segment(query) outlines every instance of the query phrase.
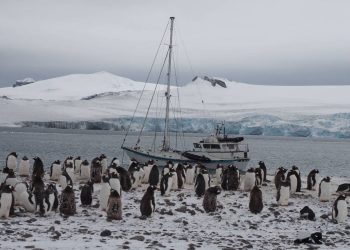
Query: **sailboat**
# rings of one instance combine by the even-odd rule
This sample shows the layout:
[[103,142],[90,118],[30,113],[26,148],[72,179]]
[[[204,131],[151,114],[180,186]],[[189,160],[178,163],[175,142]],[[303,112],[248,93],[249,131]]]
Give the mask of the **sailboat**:
[[214,134],[206,137],[199,141],[193,143],[193,148],[188,150],[173,149],[170,145],[170,136],[169,119],[171,91],[170,83],[171,79],[170,77],[172,69],[173,38],[174,22],[175,17],[170,17],[170,37],[167,55],[168,62],[167,77],[167,86],[165,94],[166,103],[164,131],[162,145],[158,148],[144,148],[139,145],[139,138],[135,146],[124,146],[128,132],[125,137],[121,147],[128,156],[131,159],[141,163],[145,163],[152,159],[157,166],[164,166],[170,161],[174,164],[178,163],[185,164],[196,164],[200,163],[204,165],[209,169],[216,169],[217,165],[227,166],[228,165],[234,165],[244,172],[249,161],[248,153],[249,149],[248,144],[243,143],[244,137],[229,137],[225,132],[224,123],[217,125]]

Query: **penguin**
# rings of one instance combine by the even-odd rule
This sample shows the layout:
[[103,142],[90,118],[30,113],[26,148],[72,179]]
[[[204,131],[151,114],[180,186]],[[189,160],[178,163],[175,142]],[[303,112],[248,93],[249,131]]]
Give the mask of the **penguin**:
[[295,170],[291,169],[293,170],[289,170],[287,174],[287,179],[290,183],[291,184],[291,188],[290,193],[293,194],[297,191],[298,179],[298,174]]
[[80,168],[80,179],[83,180],[89,180],[91,175],[91,168],[89,162],[86,160],[84,160],[81,165]]
[[140,185],[141,185],[141,181],[143,176],[143,169],[140,168],[136,162],[136,165],[130,166],[128,171],[130,175],[132,184],[132,188],[135,189]]
[[53,183],[49,183],[51,184],[48,184],[44,194],[44,203],[45,213],[48,213],[52,211],[56,211],[58,207],[58,193],[56,187],[57,186]]
[[65,169],[67,165],[72,165],[74,168],[74,163],[73,156],[68,156],[65,160],[63,164],[63,168]]
[[122,197],[122,189],[118,173],[112,173],[112,174],[109,178],[109,184],[111,188],[112,189],[118,192],[120,197],[121,195]]
[[195,192],[198,197],[200,197],[205,194],[206,188],[206,182],[204,177],[202,173],[200,173],[196,176],[195,185]]
[[300,217],[303,218],[313,221],[317,220],[315,218],[315,214],[312,209],[311,209],[307,206],[304,207],[304,208],[300,210]]
[[108,165],[108,160],[106,155],[102,154],[101,154],[99,158],[100,160],[102,169],[101,170],[102,173],[106,173]]
[[15,171],[17,167],[17,158],[18,156],[16,152],[11,152],[11,153],[7,155],[6,160],[6,167]]
[[170,161],[168,161],[168,163],[163,167],[162,172],[162,176],[163,176],[169,173],[170,171],[171,168],[172,170],[172,165]]
[[203,176],[205,183],[205,190],[207,190],[210,186],[210,178],[208,170],[205,167],[201,169],[200,172]]
[[178,189],[183,189],[184,187],[184,186],[186,179],[185,171],[184,167],[180,162],[177,166],[176,170],[177,178]]
[[99,198],[100,208],[102,211],[106,211],[108,203],[108,199],[110,194],[111,188],[109,182],[109,176],[107,175],[103,175],[102,177],[101,190],[100,188]]
[[281,184],[281,182],[285,180],[285,174],[287,171],[288,170],[283,167],[279,167],[276,172],[274,179],[274,181],[276,189],[280,189],[279,188]]
[[71,162],[67,162],[65,165],[65,171],[69,176],[73,184],[74,184],[75,180],[74,167],[74,166]]
[[203,200],[203,207],[206,213],[215,212],[217,207],[217,194],[218,196],[221,192],[221,188],[219,186],[215,186],[207,189],[205,192]]
[[31,191],[33,194],[35,199],[36,209],[35,209],[42,217],[45,213],[44,200],[45,186],[43,181],[41,177],[37,175],[36,174],[34,178],[32,181],[31,187]]
[[190,164],[188,165],[185,164],[185,170],[186,180],[186,184],[191,185],[195,184],[194,183],[195,172],[195,168],[191,165]]
[[159,178],[160,174],[160,173],[157,165],[152,165],[152,167],[150,171],[148,181],[149,181],[149,185],[157,187],[159,182],[160,176]]
[[336,192],[350,192],[350,183],[343,183],[345,184],[340,184],[337,189]]
[[299,168],[294,165],[292,166],[292,170],[294,170],[296,174],[297,181],[296,192],[301,192],[301,176]]
[[117,167],[120,166],[120,162],[118,158],[114,157],[112,160],[110,165],[116,164]]
[[118,166],[116,169],[119,175],[120,185],[121,183],[122,190],[126,192],[130,190],[132,186],[131,179],[128,171],[122,167]]
[[13,188],[19,181],[16,176],[13,169],[9,169],[9,172],[5,180],[5,184],[7,185],[11,185]]
[[174,190],[178,190],[178,177],[175,169],[173,168],[171,168],[170,171],[171,174],[172,172],[172,185],[171,189]]
[[288,206],[288,203],[290,195],[290,182],[287,180],[281,182],[279,187],[277,191],[277,195],[276,200],[278,204],[279,205],[284,206]]
[[63,191],[65,189],[67,185],[69,185],[73,186],[73,182],[70,177],[66,170],[62,170],[62,172],[60,178],[59,183]]
[[60,201],[60,205],[59,209],[60,213],[67,216],[74,215],[76,212],[76,207],[74,191],[72,186],[71,185],[67,185],[65,189],[62,192]]
[[141,211],[141,215],[145,217],[151,217],[155,210],[155,196],[154,192],[157,188],[156,186],[150,185],[147,189],[141,200],[140,211]]
[[311,170],[307,177],[307,189],[310,190],[316,190],[317,182],[317,178],[315,177],[319,174],[319,170],[315,169]]
[[27,212],[35,212],[36,208],[35,198],[33,194],[30,190],[31,189],[27,189],[19,195],[19,205],[23,207]]
[[263,171],[263,182],[267,182],[267,178],[266,177],[267,173],[267,169],[265,163],[263,161],[259,161],[258,166],[259,164],[259,168]]
[[38,177],[43,178],[44,176],[44,165],[42,161],[39,157],[34,157],[33,159],[34,161],[33,166],[32,179],[35,179],[33,178]]
[[225,168],[223,172],[221,185],[223,190],[238,190],[240,183],[240,174],[238,169],[234,165],[230,165],[226,168]]
[[261,185],[263,181],[263,176],[264,174],[262,169],[258,167],[258,168],[255,169],[256,179],[256,184],[257,186],[261,186]]
[[345,195],[340,195],[335,201],[332,208],[332,219],[338,223],[341,223],[346,221],[347,220],[348,212],[347,204]]
[[28,156],[23,156],[19,164],[19,170],[18,172],[19,176],[24,177],[26,177],[30,175],[30,163],[28,158],[26,157]]
[[97,157],[93,159],[91,163],[91,179],[93,182],[94,183],[100,183],[101,181],[102,169],[102,167],[101,163],[100,158]]
[[9,168],[5,166],[2,171],[1,180],[0,179],[0,184],[4,183],[8,174],[10,170]]
[[3,217],[7,219],[12,214],[14,203],[13,190],[14,190],[13,186],[9,185],[4,185],[1,191],[0,196],[0,218]]
[[113,173],[118,173],[117,169],[118,167],[118,165],[114,163],[113,163],[108,167],[107,172],[107,173],[109,176]]
[[319,200],[322,202],[326,202],[330,200],[331,196],[331,186],[330,177],[325,177],[327,178],[323,178],[319,185],[319,194],[318,192]]
[[54,161],[51,165],[50,170],[50,180],[57,181],[59,180],[61,173],[62,165],[61,167],[61,162],[58,160]]
[[223,172],[223,166],[220,164],[219,163],[216,167],[215,173],[216,185],[222,186],[221,185],[222,178]]
[[299,238],[294,241],[294,244],[322,244],[322,233],[320,232],[315,232],[317,233],[313,233],[309,236],[305,236],[297,237]]
[[25,182],[18,182],[18,183],[14,185],[14,193],[13,191],[14,199],[14,205],[22,205],[21,202],[20,198],[23,192],[27,192],[28,188],[29,190],[29,185]]
[[169,196],[170,194],[170,190],[172,189],[173,173],[170,172],[162,176],[160,185],[161,193],[162,196]]
[[94,189],[92,181],[88,181],[85,185],[83,185],[80,196],[81,204],[84,206],[90,206],[92,202],[92,195],[94,191]]
[[77,156],[74,160],[74,172],[79,174],[80,173],[81,163],[82,165],[82,160],[80,156]]
[[261,190],[256,184],[251,191],[250,194],[249,209],[252,213],[256,214],[261,212],[263,208],[262,190],[261,192]]
[[112,189],[108,200],[107,211],[107,219],[108,221],[117,220],[122,220],[122,203],[120,195],[118,192],[118,191]]
[[244,184],[244,191],[251,191],[256,184],[256,173],[254,168],[249,168],[251,169],[248,169],[245,175]]
[[[146,183],[145,184],[149,183],[150,173],[154,165],[154,162],[151,158],[151,161],[150,159],[146,165],[145,163],[144,170],[144,174],[142,179],[142,183]],[[159,178],[158,181],[159,183]]]

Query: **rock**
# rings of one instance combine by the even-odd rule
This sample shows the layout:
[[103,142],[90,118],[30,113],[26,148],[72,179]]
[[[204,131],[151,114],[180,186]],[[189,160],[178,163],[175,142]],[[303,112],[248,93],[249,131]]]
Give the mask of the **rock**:
[[323,219],[328,219],[328,214],[324,214],[319,217]]
[[62,234],[58,231],[56,231],[52,234],[54,234],[52,237],[52,239],[58,240]]
[[103,231],[102,231],[100,235],[100,236],[104,237],[109,236],[111,236],[111,231],[107,229]]
[[140,235],[141,236],[134,236],[130,238],[130,240],[134,240],[143,241],[145,240],[145,237]]
[[33,237],[33,235],[29,233],[26,233],[21,236],[24,238],[28,238]]
[[25,222],[30,223],[37,221],[37,219],[33,218],[30,219],[25,221]]

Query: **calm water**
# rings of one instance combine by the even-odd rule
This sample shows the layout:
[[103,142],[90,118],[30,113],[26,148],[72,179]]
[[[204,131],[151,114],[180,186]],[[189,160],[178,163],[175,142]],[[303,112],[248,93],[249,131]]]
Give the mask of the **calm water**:
[[[0,128],[0,167],[4,166],[6,155],[10,152],[14,151],[18,153],[21,158],[24,154],[30,157],[38,156],[41,157],[45,165],[49,166],[53,161],[58,159],[63,160],[69,155],[75,156],[79,155],[89,160],[103,153],[110,159],[114,157],[122,158],[122,151],[120,148],[124,136],[121,132],[104,131],[68,130],[46,129],[20,128]],[[288,167],[294,164],[298,166],[305,175],[313,168],[317,168],[321,171],[321,175],[325,175],[341,177],[350,177],[350,140],[297,138],[248,136],[245,142],[249,144],[251,162],[250,160],[249,167],[256,165],[259,160],[264,160],[271,174],[276,168],[281,165]],[[197,134],[186,135],[185,145],[189,148],[191,147],[191,142],[199,140],[202,136]],[[153,142],[153,135],[149,134],[142,141],[144,145],[151,146]],[[131,145],[136,142],[138,136],[132,135],[127,138]],[[124,156],[125,161],[128,158]],[[160,135],[156,138],[160,139]]]

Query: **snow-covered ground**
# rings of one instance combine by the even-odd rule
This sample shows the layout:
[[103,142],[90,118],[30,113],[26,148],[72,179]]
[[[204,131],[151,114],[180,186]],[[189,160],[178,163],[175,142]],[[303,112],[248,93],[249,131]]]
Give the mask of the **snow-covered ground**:
[[[348,249],[350,242],[350,218],[344,223],[338,224],[332,223],[330,214],[332,205],[337,196],[333,196],[330,202],[318,202],[317,191],[308,191],[303,188],[301,193],[292,195],[289,205],[285,207],[278,206],[275,199],[276,190],[272,181],[262,186],[264,206],[263,211],[259,214],[253,214],[248,210],[249,193],[242,191],[223,191],[218,197],[218,211],[208,214],[204,212],[202,204],[203,198],[196,197],[192,186],[186,185],[185,189],[171,192],[169,197],[160,197],[160,192],[156,190],[156,211],[153,217],[144,220],[140,218],[140,201],[147,187],[145,183],[135,190],[122,193],[123,211],[123,220],[119,221],[107,222],[105,212],[100,211],[98,201],[100,185],[96,183],[93,202],[91,207],[81,207],[79,185],[75,185],[75,195],[77,204],[77,214],[67,218],[55,213],[40,217],[30,213],[25,213],[16,207],[16,217],[0,220],[0,236],[1,248],[6,249],[34,248],[39,249],[59,249],[63,248],[76,249],[147,249],[245,249],[249,248],[258,249],[310,249],[310,245],[293,245],[294,241],[300,233],[322,232],[324,245],[316,245],[322,249]],[[299,210],[307,205],[316,213],[316,221],[310,221],[299,218]],[[339,183],[349,182],[349,179],[332,178],[332,182],[334,191]],[[104,237],[100,236],[101,232],[107,229],[111,231],[111,236]],[[307,186],[304,178],[303,187]],[[271,176],[267,178],[272,180]]]

